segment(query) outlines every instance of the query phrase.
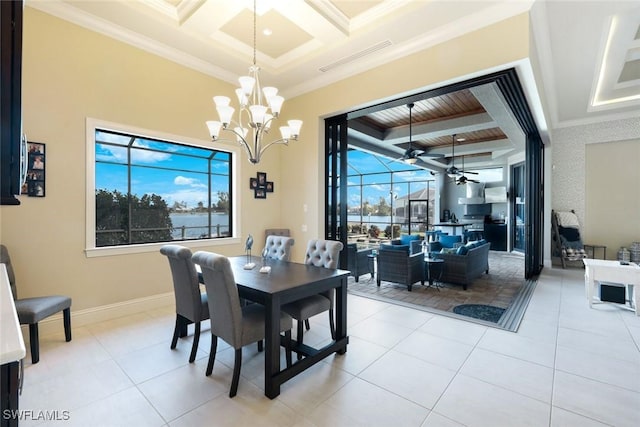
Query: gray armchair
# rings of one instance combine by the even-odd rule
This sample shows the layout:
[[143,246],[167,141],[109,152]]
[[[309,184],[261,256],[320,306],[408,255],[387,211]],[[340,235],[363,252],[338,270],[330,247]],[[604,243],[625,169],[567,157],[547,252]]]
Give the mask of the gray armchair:
[[[296,340],[298,344],[303,344],[303,320],[308,331],[310,327],[308,319],[316,315],[325,311],[329,311],[329,318],[331,334],[332,338],[335,338],[335,328],[333,312],[334,290],[328,292],[315,295],[284,305],[281,309],[287,313],[297,321],[297,333]],[[313,240],[309,240],[305,257],[305,264],[332,269],[338,268],[339,254],[343,248],[343,244],[339,241],[323,240]],[[298,352],[298,360],[302,357]]]
[[424,255],[421,251],[410,256],[408,244],[404,249],[403,245],[392,245],[393,249],[386,245],[381,245],[378,253],[377,262],[378,271],[377,272],[377,286],[380,286],[382,280],[406,285],[411,292],[413,283],[420,281],[424,286]]
[[358,249],[356,243],[349,243],[347,246],[347,255],[348,257],[347,268],[354,277],[356,282],[358,282],[360,276],[367,273],[373,275],[373,272],[369,265],[370,260],[368,256],[372,254],[372,249]]
[[266,239],[265,247],[262,254],[267,258],[271,259],[275,259],[285,261],[290,261],[291,253],[291,246],[293,246],[295,242],[293,238],[289,237],[273,235],[268,235]]
[[161,247],[160,252],[168,258],[172,276],[176,309],[176,319],[173,336],[171,343],[171,350],[176,348],[178,337],[186,337],[188,325],[194,322],[195,328],[189,363],[194,362],[198,346],[201,328],[201,321],[209,319],[209,311],[206,293],[200,293],[199,277],[192,259],[191,249],[183,246],[170,244]]
[[61,311],[63,315],[63,322],[65,334],[65,339],[68,343],[72,339],[71,330],[71,323],[70,308],[72,301],[70,297],[58,295],[34,297],[21,299],[17,298],[16,280],[8,250],[4,245],[0,245],[0,262],[5,264],[11,288],[15,302],[15,307],[20,324],[29,324],[30,347],[32,364],[39,363],[39,341],[38,322]]
[[[201,267],[207,293],[210,297],[208,301],[209,311],[211,315],[211,332],[212,336],[210,353],[206,372],[207,376],[211,375],[215,360],[218,336],[235,349],[235,356],[233,376],[229,397],[234,397],[237,392],[242,360],[242,347],[251,343],[262,341],[265,337],[265,325],[266,313],[264,307],[259,304],[241,305],[235,278],[228,259],[224,256],[208,252],[199,251],[192,255],[193,261]],[[280,323],[280,332],[285,332],[285,346],[287,350],[287,366],[291,366],[291,334],[292,320],[290,316],[285,313],[281,312]]]

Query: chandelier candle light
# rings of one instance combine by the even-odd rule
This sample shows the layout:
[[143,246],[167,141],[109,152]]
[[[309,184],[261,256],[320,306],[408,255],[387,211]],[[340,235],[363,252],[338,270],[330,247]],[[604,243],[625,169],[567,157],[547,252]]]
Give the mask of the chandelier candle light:
[[[280,126],[281,138],[270,142],[263,146],[263,137],[268,134],[273,120],[279,117],[284,98],[278,95],[278,89],[274,87],[261,87],[259,76],[260,69],[256,64],[256,1],[254,0],[253,45],[253,64],[249,69],[249,76],[239,77],[240,88],[235,90],[240,106],[237,122],[233,120],[235,109],[230,105],[231,101],[229,97],[223,96],[214,96],[213,98],[219,117],[219,121],[207,121],[206,123],[213,141],[217,141],[221,130],[232,132],[236,137],[237,142],[244,147],[251,163],[258,164],[262,155],[271,145],[280,144],[288,145],[289,139],[297,142],[302,124],[302,120],[288,120],[288,126]],[[249,131],[251,127],[251,135],[247,138]]]

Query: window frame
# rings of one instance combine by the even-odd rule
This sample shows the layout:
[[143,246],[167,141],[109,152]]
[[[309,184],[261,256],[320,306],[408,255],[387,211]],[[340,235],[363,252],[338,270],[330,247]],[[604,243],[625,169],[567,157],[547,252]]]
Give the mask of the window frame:
[[[95,139],[96,129],[102,129],[110,131],[147,137],[192,146],[199,148],[211,149],[210,142],[187,137],[170,134],[91,118],[86,118],[86,190],[85,207],[86,211],[85,246],[85,253],[87,257],[94,257],[153,252],[157,252],[160,247],[171,242],[161,242],[114,246],[96,247],[96,236],[95,229],[96,225],[95,170]],[[225,145],[224,147],[215,147],[215,149],[231,153],[231,201],[233,208],[231,212],[231,236],[212,239],[179,240],[175,242],[192,248],[218,246],[241,243],[241,229],[240,224],[241,198],[239,192],[239,180],[242,175],[238,159],[240,155],[238,147]]]

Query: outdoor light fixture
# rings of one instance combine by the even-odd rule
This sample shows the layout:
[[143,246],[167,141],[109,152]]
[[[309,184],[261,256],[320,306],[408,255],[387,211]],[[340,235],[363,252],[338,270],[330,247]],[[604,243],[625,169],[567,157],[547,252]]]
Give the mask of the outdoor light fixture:
[[254,0],[253,45],[253,65],[249,67],[249,76],[243,76],[239,78],[240,88],[235,90],[240,107],[237,121],[233,120],[235,108],[230,105],[231,101],[229,97],[223,96],[214,96],[213,98],[219,117],[219,121],[210,121],[206,122],[212,141],[217,141],[221,130],[235,134],[237,142],[245,148],[250,162],[256,165],[260,161],[262,154],[271,146],[275,144],[282,144],[287,145],[291,139],[297,142],[302,124],[302,120],[288,120],[288,126],[280,126],[281,139],[265,142],[263,140],[270,130],[273,120],[278,118],[284,100],[282,96],[277,95],[278,89],[274,87],[261,87],[259,76],[260,69],[256,64],[256,22],[257,18],[256,5],[256,0]]

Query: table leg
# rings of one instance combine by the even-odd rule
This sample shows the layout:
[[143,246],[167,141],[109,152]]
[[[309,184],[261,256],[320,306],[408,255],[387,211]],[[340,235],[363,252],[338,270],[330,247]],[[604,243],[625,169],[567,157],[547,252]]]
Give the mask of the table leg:
[[[341,279],[341,286],[335,289],[336,299],[336,310],[335,314],[336,318],[336,335],[335,340],[339,341],[347,336],[347,280],[345,275]],[[339,354],[343,354],[347,351],[346,346],[337,352]]]
[[[427,266],[428,280],[428,286],[429,288],[434,287],[434,284],[433,275],[431,271],[431,266],[429,266],[428,268]],[[440,291],[440,287],[436,285],[435,288],[436,288],[439,293]]]
[[370,282],[374,281],[375,277],[375,269],[376,257],[375,257],[371,255],[369,256],[368,257],[368,267],[370,275],[370,279],[367,281]]
[[265,395],[271,399],[277,397],[280,393],[280,384],[274,381],[274,377],[280,370],[280,303],[279,298],[273,297],[267,303],[266,308],[265,331],[265,347],[264,351],[265,363]]

